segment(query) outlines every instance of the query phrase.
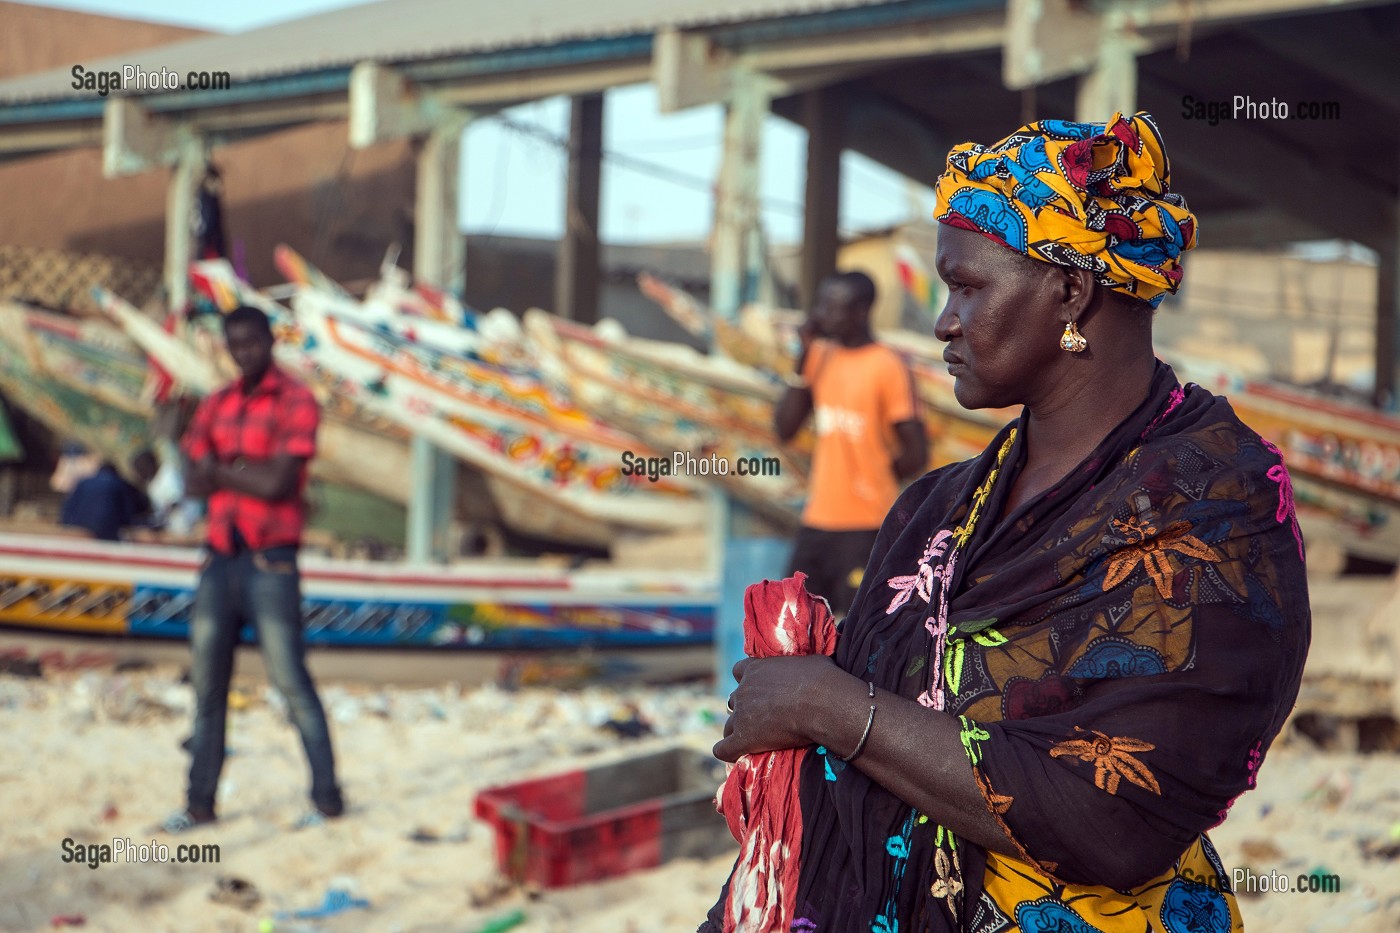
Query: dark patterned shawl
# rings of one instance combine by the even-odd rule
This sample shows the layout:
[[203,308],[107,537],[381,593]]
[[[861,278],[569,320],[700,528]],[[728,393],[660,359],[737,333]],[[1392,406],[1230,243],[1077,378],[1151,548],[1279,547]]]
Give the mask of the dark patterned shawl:
[[1060,483],[1006,517],[1002,508],[1023,461],[1026,415],[1006,428],[979,458],[931,472],[905,491],[885,520],[853,608],[841,629],[835,659],[844,669],[885,689],[961,717],[963,745],[988,803],[1023,855],[1012,860],[959,839],[822,749],[808,758],[800,778],[804,836],[794,932],[821,933],[1006,930],[1014,919],[1025,933],[1130,929],[1223,933],[1240,927],[1227,876],[1203,833],[1222,820],[1234,798],[1253,785],[1258,765],[1295,701],[1311,631],[1302,543],[1293,509],[1292,488],[1277,449],[1240,422],[1226,401],[1195,385],[1182,388],[1170,368],[1159,362],[1149,398]]

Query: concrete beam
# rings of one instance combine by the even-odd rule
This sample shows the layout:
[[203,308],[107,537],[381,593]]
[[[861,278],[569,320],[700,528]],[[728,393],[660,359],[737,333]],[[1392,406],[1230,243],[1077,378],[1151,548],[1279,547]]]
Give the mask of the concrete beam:
[[1342,9],[1377,5],[1394,0],[1333,0],[1320,8],[1315,0],[1194,0],[1189,4],[1161,3],[1150,0],[1116,0],[1095,6],[1072,0],[1008,0],[1002,79],[1008,89],[1021,89],[1089,71],[1099,60],[1099,49],[1107,32],[1118,30],[1133,43],[1137,55],[1176,44],[1176,28],[1187,21],[1195,28],[1289,14],[1332,12]]
[[661,112],[671,112],[726,101],[732,96],[734,75],[741,73],[764,74],[769,80],[772,97],[786,96],[830,85],[874,68],[887,68],[899,61],[993,49],[1002,46],[1004,31],[1003,15],[984,11],[928,22],[735,49],[721,48],[705,30],[664,29],[654,40],[651,79],[657,88]]
[[352,69],[349,81],[349,141],[352,148],[363,149],[380,142],[427,134],[448,115],[449,109],[436,96],[417,87],[399,72],[376,62],[361,62]]
[[104,134],[103,122],[99,120],[83,120],[60,123],[49,123],[6,126],[0,133],[0,160],[17,158],[69,149],[102,147]]
[[732,55],[716,46],[712,38],[703,32],[664,28],[654,37],[651,79],[657,90],[660,112],[667,113],[726,100],[730,97],[733,89],[734,60]]
[[189,134],[187,128],[169,118],[152,114],[136,98],[112,98],[105,104],[103,122],[103,174],[108,178],[144,173],[158,167],[174,164],[180,156],[182,143]]
[[652,63],[644,58],[633,61],[537,70],[500,76],[478,76],[457,85],[434,86],[433,92],[443,104],[458,107],[468,107],[480,115],[518,103],[554,96],[576,96],[599,92],[625,85],[646,83],[652,79]]

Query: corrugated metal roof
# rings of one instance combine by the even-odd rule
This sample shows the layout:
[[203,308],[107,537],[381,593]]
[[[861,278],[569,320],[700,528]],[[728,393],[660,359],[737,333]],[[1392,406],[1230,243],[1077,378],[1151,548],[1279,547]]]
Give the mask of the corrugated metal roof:
[[[255,79],[348,67],[363,60],[402,63],[501,50],[653,33],[662,28],[720,25],[863,7],[907,5],[908,0],[578,0],[509,0],[500,4],[457,0],[380,0],[240,33],[197,38],[94,61],[75,62],[90,71],[120,70],[123,65],[136,65],[147,71],[167,68],[182,75],[195,70],[228,72],[234,85]],[[73,90],[71,66],[0,82],[0,105],[90,97],[93,92]]]

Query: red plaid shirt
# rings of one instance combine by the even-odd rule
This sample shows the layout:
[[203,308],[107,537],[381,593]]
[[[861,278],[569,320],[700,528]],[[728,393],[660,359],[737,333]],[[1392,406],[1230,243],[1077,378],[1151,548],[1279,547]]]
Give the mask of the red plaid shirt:
[[[244,394],[241,379],[219,390],[201,403],[184,438],[183,450],[193,462],[211,456],[224,465],[240,458],[256,462],[283,455],[309,459],[315,455],[315,440],[320,410],[311,391],[273,365],[250,394]],[[272,502],[230,489],[219,489],[209,496],[209,542],[214,549],[225,554],[234,552],[233,533],[235,526],[250,549],[259,550],[277,546],[300,544],[307,511],[304,494],[308,469],[302,464],[295,496]]]

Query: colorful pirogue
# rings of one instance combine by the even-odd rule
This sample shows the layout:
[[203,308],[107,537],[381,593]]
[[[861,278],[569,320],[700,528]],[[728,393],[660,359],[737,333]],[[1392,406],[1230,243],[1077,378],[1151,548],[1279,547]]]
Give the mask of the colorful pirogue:
[[[325,406],[317,475],[401,502],[407,499],[408,440],[416,433],[481,470],[506,522],[517,529],[579,544],[607,547],[621,533],[699,527],[706,519],[700,487],[711,482],[781,525],[793,523],[801,507],[811,439],[780,447],[771,434],[769,419],[795,348],[800,312],[750,308],[735,322],[716,320],[693,299],[653,279],[642,285],[666,310],[715,342],[715,354],[629,337],[614,326],[585,327],[539,312],[474,314],[442,293],[413,285],[390,266],[363,300],[357,300],[285,247],[277,263],[298,288],[290,310],[239,280],[225,262],[195,264],[192,281],[209,303],[223,311],[243,302],[264,307],[279,330],[278,361],[313,387]],[[467,570],[309,560],[306,591],[313,643],[488,647],[691,644],[711,638],[716,597],[713,576],[697,558],[694,573],[553,570],[535,565],[480,563]],[[0,382],[8,398],[58,431],[124,463],[146,439],[149,406],[146,354],[185,389],[202,395],[233,376],[212,315],[173,334],[113,294],[99,291],[101,307],[121,328],[58,316],[11,303],[0,306]],[[176,637],[183,633],[194,576],[193,551],[24,536],[0,532],[0,624]],[[1400,506],[1400,420],[1269,384],[1228,387],[1240,415],[1284,449],[1302,499],[1328,492],[1387,506]],[[956,403],[937,341],[924,334],[888,330],[879,337],[901,352],[914,374],[932,444],[931,467],[974,456],[1015,411],[967,412]],[[766,474],[651,478],[623,473],[623,454],[663,459],[677,453],[774,465]]]
[[[434,567],[332,560],[309,555],[301,562],[307,643],[347,647],[464,648],[491,650],[648,647],[702,645],[713,639],[715,608],[714,584],[694,574],[549,568],[530,561],[480,562],[468,566]],[[53,631],[166,638],[187,638],[199,555],[195,549],[0,533],[0,624]]]
[[[1400,506],[1400,418],[1279,384],[1240,381],[1188,366],[1180,373],[1183,379],[1194,378],[1226,394],[1242,419],[1281,448],[1302,498],[1330,506],[1366,502],[1385,507]],[[882,330],[876,337],[901,353],[913,373],[931,443],[931,468],[979,454],[1001,426],[1018,415],[1014,410],[967,411],[957,403],[942,357],[942,343],[924,334],[901,330]],[[718,352],[743,361],[775,381],[791,372],[801,311],[747,307],[737,322],[710,321]],[[641,288],[678,322],[708,322],[711,315],[689,296],[651,277],[642,277]]]

